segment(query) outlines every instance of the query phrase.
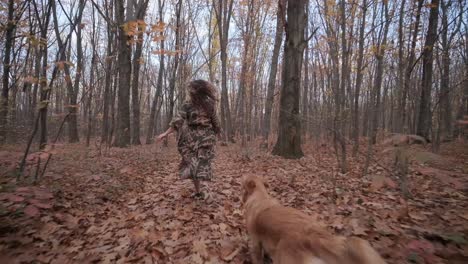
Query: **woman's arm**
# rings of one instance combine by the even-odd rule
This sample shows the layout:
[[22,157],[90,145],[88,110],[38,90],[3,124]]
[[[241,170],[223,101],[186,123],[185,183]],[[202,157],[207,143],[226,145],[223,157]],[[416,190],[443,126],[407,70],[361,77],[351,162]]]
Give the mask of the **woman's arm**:
[[169,128],[163,133],[157,136],[157,142],[159,142],[166,138],[166,137],[174,132],[179,130],[187,116],[187,107],[185,103],[179,108],[179,110],[177,114],[172,120],[169,125]]
[[158,134],[157,141],[158,142],[160,142],[161,141],[169,135],[172,134],[175,130],[172,126],[170,127],[163,133],[159,135]]
[[214,110],[211,114],[211,120],[214,132],[217,134],[219,134],[221,133],[221,129],[218,117],[216,113],[216,110]]

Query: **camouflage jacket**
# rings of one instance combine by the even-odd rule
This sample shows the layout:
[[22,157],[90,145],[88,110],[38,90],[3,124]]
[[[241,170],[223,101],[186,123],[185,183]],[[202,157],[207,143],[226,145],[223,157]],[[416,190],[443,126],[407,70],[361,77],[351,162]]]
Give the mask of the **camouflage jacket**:
[[220,133],[221,129],[220,127],[218,118],[215,111],[211,113],[207,113],[201,109],[195,107],[189,102],[185,102],[179,109],[178,113],[173,119],[170,124],[175,130],[179,131],[182,126],[185,122],[188,127],[200,127],[212,129],[216,134]]

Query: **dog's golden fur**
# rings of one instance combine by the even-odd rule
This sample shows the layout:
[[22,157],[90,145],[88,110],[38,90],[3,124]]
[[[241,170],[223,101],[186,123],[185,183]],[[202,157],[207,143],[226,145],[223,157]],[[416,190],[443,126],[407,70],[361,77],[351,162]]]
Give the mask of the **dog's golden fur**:
[[268,254],[275,264],[384,264],[385,262],[366,240],[355,237],[347,238],[333,235],[324,228],[314,223],[314,219],[298,210],[283,206],[275,199],[269,195],[261,178],[254,176],[246,176],[243,182],[243,199],[247,229],[251,242],[251,255],[253,264],[263,263],[264,252]]

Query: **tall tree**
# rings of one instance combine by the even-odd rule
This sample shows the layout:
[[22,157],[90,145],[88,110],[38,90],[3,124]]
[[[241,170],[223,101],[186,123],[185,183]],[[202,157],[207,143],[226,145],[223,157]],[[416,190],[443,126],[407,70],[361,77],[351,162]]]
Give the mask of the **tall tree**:
[[224,129],[224,139],[225,141],[229,140],[233,141],[234,133],[233,134],[231,115],[228,92],[227,87],[227,49],[229,37],[229,27],[232,14],[233,0],[219,0],[216,4],[216,0],[212,0],[214,1],[214,7],[218,29],[220,43],[221,71],[222,80],[221,83],[221,119],[222,125]]
[[48,48],[47,41],[48,31],[51,15],[51,11],[53,7],[54,0],[49,0],[43,7],[42,13],[40,15],[36,4],[34,4],[35,11],[39,24],[40,33],[40,37],[42,44],[40,50],[41,57],[42,61],[40,67],[39,84],[40,92],[39,117],[40,130],[39,141],[39,145],[41,149],[45,147],[47,143],[48,130],[47,129],[47,120],[49,100],[48,99],[52,85],[52,84],[48,82],[47,74],[48,64]]
[[458,22],[452,31],[450,28],[448,22],[450,14],[449,12],[454,4],[452,1],[441,0],[441,9],[442,13],[441,22],[442,30],[441,35],[442,57],[442,61],[439,99],[440,103],[440,117],[443,129],[444,138],[452,138],[453,128],[452,106],[451,101],[452,95],[450,87],[451,74],[450,69],[451,60],[450,56],[453,40],[460,28],[463,15],[463,10],[464,8],[460,0],[458,2],[459,7]]
[[280,50],[282,42],[283,34],[283,23],[285,4],[285,0],[278,0],[277,14],[276,21],[276,30],[275,34],[273,51],[272,56],[270,70],[267,87],[267,94],[265,108],[265,113],[263,125],[263,137],[266,144],[268,144],[268,138],[270,133],[272,108],[273,105],[274,93],[276,85],[276,79],[278,63]]
[[[65,81],[67,89],[68,104],[67,107],[70,114],[67,121],[68,125],[68,134],[70,143],[79,142],[78,125],[78,107],[77,103],[81,77],[82,77],[83,59],[82,36],[82,29],[80,25],[76,30],[77,38],[76,42],[77,44],[77,62],[76,73],[74,83],[72,81],[70,68],[71,62],[67,61],[67,56],[65,52],[60,53],[60,65],[65,75]],[[58,48],[65,51],[67,44],[69,45],[70,49],[72,44],[67,41],[67,43],[61,37],[59,21],[57,13],[57,6],[54,0],[53,14],[54,22],[54,27]],[[69,21],[72,24],[81,24],[82,17],[85,6],[85,1],[80,0],[75,22]],[[69,38],[75,30],[74,26],[70,29]]]
[[417,127],[417,134],[425,138],[429,138],[429,132],[431,124],[431,111],[430,106],[433,71],[433,48],[438,36],[437,32],[439,11],[439,0],[432,0],[430,6],[430,11],[428,28],[422,56],[423,72],[421,86],[421,95]]
[[383,0],[382,24],[383,32],[381,29],[381,35],[376,46],[374,55],[376,60],[376,66],[374,78],[373,88],[371,94],[371,100],[370,114],[372,118],[370,125],[370,143],[375,145],[376,141],[377,131],[379,124],[379,114],[381,106],[381,88],[383,79],[384,63],[384,59],[385,51],[387,44],[387,37],[390,24],[391,20],[388,8],[388,2]]
[[168,116],[166,124],[166,129],[169,125],[169,124],[173,117],[174,112],[175,98],[174,98],[176,87],[177,79],[177,73],[179,69],[180,55],[181,48],[180,44],[181,40],[181,24],[182,4],[183,4],[182,0],[178,0],[176,7],[176,14],[175,20],[176,18],[175,31],[175,42],[174,46],[175,48],[175,52],[173,62],[171,75],[169,83],[169,90],[168,99],[169,103]]
[[8,114],[9,88],[10,68],[11,68],[10,61],[11,51],[13,44],[14,31],[16,26],[14,19],[14,9],[15,0],[8,0],[8,17],[5,38],[6,36],[5,43],[3,61],[2,91],[0,99],[0,143],[4,143],[6,140],[7,124],[8,120],[7,118]]
[[[147,132],[146,140],[146,144],[150,144],[153,143],[153,138],[156,122],[156,114],[159,100],[162,94],[163,83],[163,79],[165,70],[165,56],[163,51],[159,55],[160,60],[159,61],[159,68],[157,81],[156,86],[156,92],[154,96],[151,104],[150,115]],[[165,1],[158,0],[159,14],[159,24],[164,26],[164,21],[163,12]],[[161,36],[160,49],[164,50],[165,46],[165,42],[163,36],[164,30],[162,29],[159,33],[160,38]]]
[[[140,66],[143,61],[142,57],[143,43],[143,34],[144,32],[140,29],[138,29],[138,33],[136,45],[135,50],[133,55],[132,72],[132,109],[133,114],[132,139],[132,145],[140,145],[140,113],[139,90],[139,86]],[[149,0],[141,0],[137,2],[136,11],[136,17],[137,21],[143,21],[146,15],[146,11],[147,9]],[[140,27],[141,23],[138,24]]]
[[397,117],[399,117],[399,121],[397,123],[397,132],[407,132],[407,129],[405,129],[407,120],[407,98],[410,86],[412,73],[415,66],[415,62],[414,62],[416,58],[415,51],[419,33],[420,21],[421,15],[421,11],[424,1],[425,0],[418,0],[415,15],[415,21],[413,26],[412,33],[411,45],[408,58],[406,62],[406,66],[404,79],[402,91],[400,94],[398,111],[397,112]]
[[288,158],[299,158],[303,156],[301,145],[301,125],[299,109],[299,103],[301,83],[301,74],[304,49],[307,43],[304,36],[305,26],[307,22],[306,10],[307,0],[295,0],[287,2],[287,21],[285,27],[286,38],[285,40],[284,57],[280,103],[279,125],[278,138],[273,150],[273,154]]
[[352,135],[353,139],[353,156],[356,156],[359,146],[359,99],[361,91],[361,87],[363,79],[363,70],[364,50],[365,30],[366,24],[367,4],[367,0],[363,0],[361,6],[362,14],[361,18],[361,22],[359,30],[358,52],[357,63],[357,71],[356,75],[354,95],[353,102],[353,131]]
[[[106,52],[105,63],[105,79],[103,99],[103,121],[101,135],[101,141],[107,144],[109,144],[111,140],[110,135],[110,115],[111,103],[114,100],[111,100],[112,80],[112,67],[114,59],[113,58],[114,36],[115,36],[113,28],[114,25],[108,20],[106,24],[107,34]],[[113,16],[113,0],[108,1],[106,0],[105,3],[105,17],[107,18]]]
[[126,9],[124,0],[115,0],[115,14],[117,23],[119,26],[118,31],[118,56],[117,60],[118,68],[118,95],[117,118],[116,134],[115,135],[114,146],[119,147],[127,147],[130,143],[130,107],[129,103],[131,82],[131,55],[130,38],[125,29],[124,25],[129,22],[132,15],[133,1],[128,1]]
[[246,20],[244,24],[241,28],[241,33],[243,41],[243,49],[242,54],[240,76],[238,93],[236,105],[237,123],[236,127],[240,130],[241,140],[242,146],[245,146],[246,142],[247,118],[246,115],[248,115],[246,107],[246,91],[248,88],[248,84],[251,83],[251,79],[252,77],[248,75],[248,70],[252,63],[251,48],[252,40],[254,32],[253,33],[255,22],[254,8],[255,1],[249,0],[247,4],[247,13]]

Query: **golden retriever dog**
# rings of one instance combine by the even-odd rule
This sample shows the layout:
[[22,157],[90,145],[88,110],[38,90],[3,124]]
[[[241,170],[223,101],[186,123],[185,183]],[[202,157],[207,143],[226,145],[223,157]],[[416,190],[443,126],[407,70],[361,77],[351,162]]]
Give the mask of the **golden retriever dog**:
[[275,199],[269,195],[262,179],[255,176],[246,176],[243,180],[243,199],[247,230],[252,244],[250,249],[253,264],[263,263],[264,254],[268,254],[275,264],[384,264],[385,262],[366,240],[355,237],[343,237],[333,235],[324,228],[315,223],[312,217],[296,209],[283,206]]

